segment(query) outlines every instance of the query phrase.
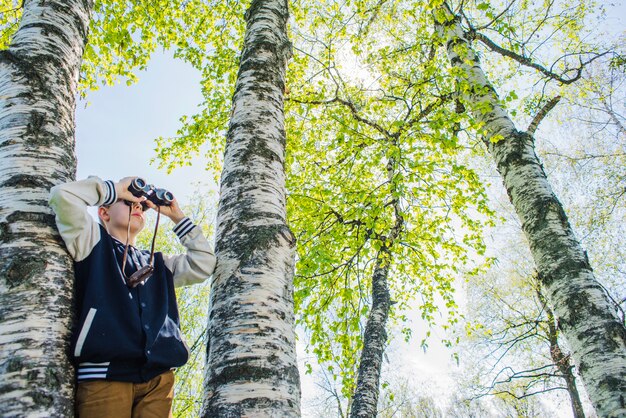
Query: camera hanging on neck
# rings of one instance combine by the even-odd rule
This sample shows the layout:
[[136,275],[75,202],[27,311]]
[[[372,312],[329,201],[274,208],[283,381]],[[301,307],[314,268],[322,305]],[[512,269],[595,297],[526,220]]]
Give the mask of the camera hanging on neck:
[[139,269],[129,277],[126,276],[125,267],[127,259],[129,247],[130,229],[130,221],[131,223],[133,205],[129,205],[129,214],[127,232],[127,238],[123,255],[122,272],[128,287],[133,288],[140,284],[145,284],[154,271],[153,263],[154,257],[155,244],[160,218],[160,206],[157,206],[157,217],[153,236],[151,246],[151,251],[149,261],[149,263]]

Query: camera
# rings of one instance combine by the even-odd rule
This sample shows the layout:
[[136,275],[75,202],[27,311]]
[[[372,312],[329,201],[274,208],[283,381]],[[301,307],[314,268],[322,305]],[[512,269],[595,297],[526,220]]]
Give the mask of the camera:
[[175,196],[168,190],[157,188],[153,185],[147,183],[144,179],[137,177],[131,183],[127,189],[136,197],[145,197],[156,205],[159,206],[170,206]]

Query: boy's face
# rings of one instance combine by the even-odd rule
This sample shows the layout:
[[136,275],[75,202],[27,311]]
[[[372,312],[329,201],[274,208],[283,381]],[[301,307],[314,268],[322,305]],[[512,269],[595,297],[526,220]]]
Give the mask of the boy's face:
[[[101,207],[99,210],[99,215],[108,228],[115,230],[124,229],[128,228],[129,210],[129,206],[123,201],[121,200],[108,207]],[[135,202],[132,206],[130,225],[130,230],[131,234],[136,234],[142,230],[145,225],[145,216],[141,204]]]

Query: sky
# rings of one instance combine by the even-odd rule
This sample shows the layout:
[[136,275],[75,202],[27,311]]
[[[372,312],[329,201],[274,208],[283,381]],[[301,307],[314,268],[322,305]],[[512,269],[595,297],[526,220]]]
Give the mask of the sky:
[[158,169],[156,164],[150,164],[150,160],[155,157],[155,139],[160,136],[174,136],[180,124],[179,117],[194,114],[202,100],[199,73],[186,63],[172,58],[171,54],[159,52],[150,61],[149,70],[139,73],[139,82],[131,86],[123,84],[110,87],[103,87],[97,91],[89,93],[87,99],[78,101],[76,116],[76,148],[78,163],[77,180],[94,175],[106,180],[117,181],[126,176],[139,176],[158,187],[171,190],[183,205],[195,190],[194,182],[206,183],[207,187],[215,186],[211,177],[204,172],[205,162],[201,157],[194,158],[192,166],[176,169],[170,174]]

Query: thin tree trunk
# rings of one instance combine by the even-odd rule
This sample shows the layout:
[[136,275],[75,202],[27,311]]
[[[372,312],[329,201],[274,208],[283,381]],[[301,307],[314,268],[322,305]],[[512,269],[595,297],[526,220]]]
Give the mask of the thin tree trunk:
[[546,312],[548,328],[548,339],[550,343],[550,352],[552,360],[565,380],[573,412],[575,418],[585,418],[584,411],[578,390],[575,381],[575,376],[573,372],[573,366],[570,361],[570,356],[563,353],[558,340],[559,336],[558,325],[552,309],[548,305],[547,301],[543,295],[539,286],[536,287],[536,292],[543,307]]
[[286,223],[285,156],[285,140],[283,100],[286,64],[291,55],[291,47],[286,34],[288,7],[286,0],[254,0],[246,14],[247,27],[227,138],[217,223],[216,248],[218,262],[211,289],[205,381],[206,396],[202,414],[206,417],[274,416],[295,417],[300,415],[300,384],[296,360],[293,303],[293,280],[295,257],[295,238]]
[[500,106],[497,95],[480,66],[479,60],[466,37],[458,20],[445,8],[440,8],[435,18],[439,32],[443,35],[451,64],[460,70],[459,78],[466,103],[473,109],[473,116],[484,124],[485,143],[496,163],[511,201],[522,223],[539,275],[539,280],[553,309],[563,334],[568,342],[582,379],[599,416],[606,417],[624,416],[626,410],[626,331],[607,295],[595,278],[585,252],[574,235],[562,206],[554,194],[535,150],[533,137],[517,130],[506,111]]
[[562,351],[558,343],[556,329],[553,322],[551,325],[550,346],[551,344],[550,351],[552,359],[565,379],[570,399],[573,412],[575,418],[585,418],[584,411],[578,390],[576,386],[574,373],[573,372],[573,367],[570,363],[570,359],[569,355],[565,355]]
[[383,355],[387,339],[386,324],[391,304],[388,286],[389,262],[390,252],[388,247],[383,246],[378,253],[372,279],[372,307],[367,322],[364,337],[364,345],[361,353],[356,388],[350,414],[350,418],[367,417],[376,417],[379,391],[379,386]]
[[[388,236],[380,236],[376,238],[383,244],[378,252],[372,277],[372,307],[367,321],[360,360],[355,392],[350,410],[350,418],[377,417],[377,410],[380,378],[383,356],[387,339],[386,324],[391,306],[390,292],[388,286],[388,279],[391,260],[391,247],[402,231],[404,222],[398,199],[392,200],[395,220],[394,225],[390,230]],[[391,184],[390,197],[396,192],[394,179],[396,161],[391,157],[386,166],[390,186]]]
[[9,48],[0,52],[0,343],[0,416],[73,416],[73,390],[74,372],[66,354],[72,318],[72,292],[73,274],[72,263],[56,230],[53,214],[46,204],[51,186],[75,178],[74,133],[74,117],[78,78],[83,51],[87,37],[92,1],[41,1],[24,1],[21,22]]

